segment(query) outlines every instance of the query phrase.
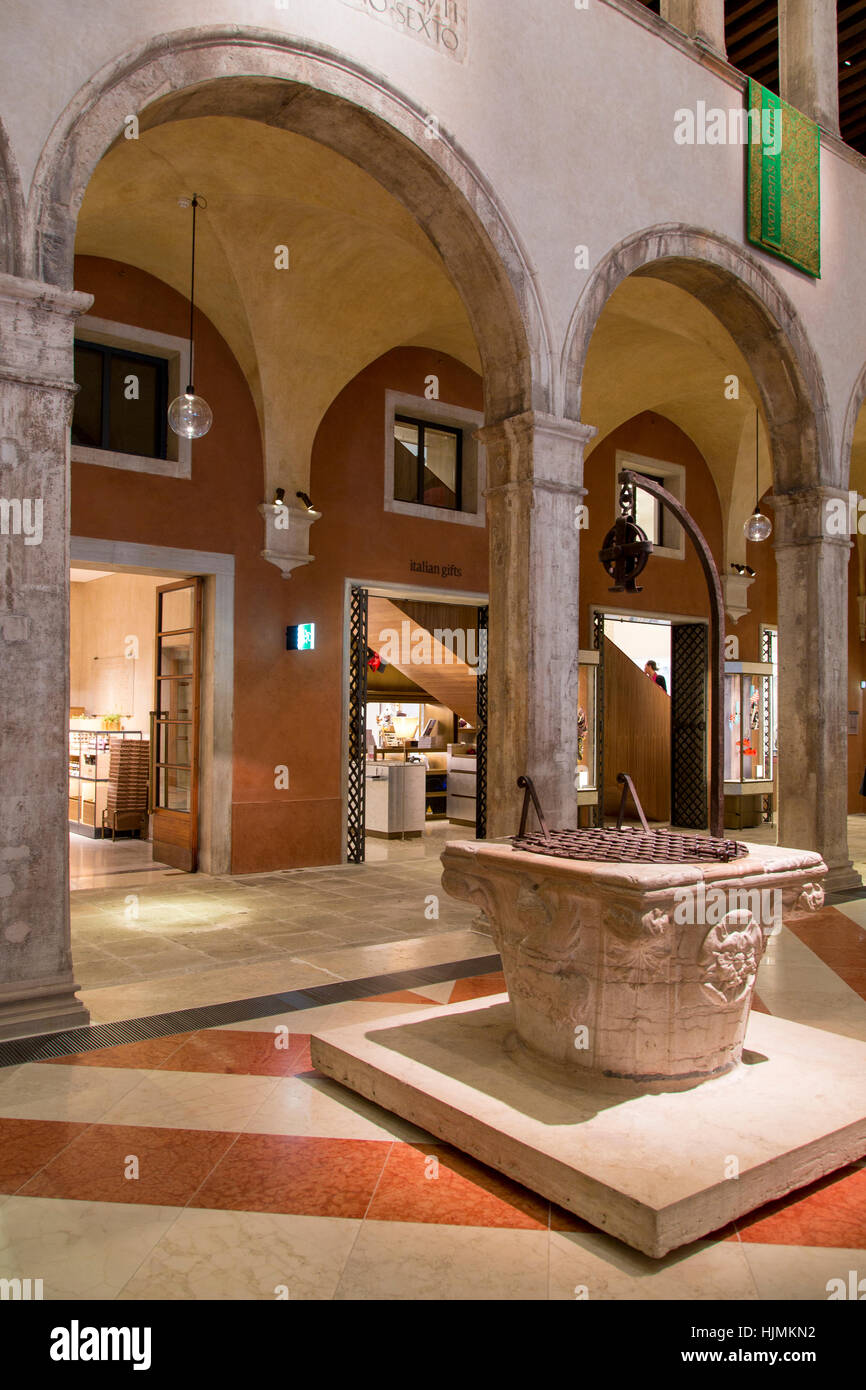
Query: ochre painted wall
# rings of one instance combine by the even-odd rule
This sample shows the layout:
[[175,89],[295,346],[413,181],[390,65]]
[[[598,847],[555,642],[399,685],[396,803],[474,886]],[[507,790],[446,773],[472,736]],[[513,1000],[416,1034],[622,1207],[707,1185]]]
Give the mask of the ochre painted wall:
[[[447,356],[423,349],[397,348],[365,369],[335,400],[320,426],[312,458],[311,497],[323,516],[311,531],[312,564],[296,569],[288,581],[261,556],[265,533],[257,507],[263,500],[261,437],[251,393],[226,343],[204,316],[197,314],[195,386],[214,408],[214,427],[192,446],[192,478],[180,480],[74,463],[72,467],[72,531],[77,535],[228,553],[235,556],[235,658],[233,756],[232,871],[238,873],[333,862],[341,858],[343,619],[344,577],[415,584],[423,581],[408,568],[412,558],[458,567],[460,575],[425,581],[444,592],[465,589],[487,591],[487,536],[486,529],[384,513],[384,393],[387,388],[423,396],[426,375],[439,375],[441,401],[481,410],[481,384],[477,374]],[[81,256],[76,263],[76,288],[95,294],[92,315],[179,336],[187,332],[188,301],[159,280],[120,262]],[[285,625],[309,619],[317,623],[317,647],[313,653],[285,652]],[[289,765],[289,790],[275,790],[274,768]]]
[[648,411],[633,418],[606,437],[586,460],[584,482],[587,492],[584,502],[588,509],[588,528],[580,532],[580,646],[591,647],[590,605],[602,605],[607,608],[688,616],[709,616],[706,582],[693,547],[686,539],[684,560],[653,556],[638,581],[643,590],[638,594],[609,593],[611,582],[597,557],[605,535],[617,516],[616,453],[621,449],[650,458],[682,465],[686,468],[685,505],[705,535],[719,564],[722,546],[722,517],[718,494],[708,466],[691,440],[666,417]]

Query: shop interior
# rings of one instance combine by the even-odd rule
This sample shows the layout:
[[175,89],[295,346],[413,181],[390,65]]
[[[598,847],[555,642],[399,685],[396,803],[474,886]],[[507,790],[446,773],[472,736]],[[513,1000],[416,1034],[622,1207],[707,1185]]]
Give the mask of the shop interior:
[[70,837],[70,881],[73,888],[116,884],[118,874],[173,872],[169,866],[154,859],[150,831],[149,801],[151,712],[154,702],[157,590],[178,577],[74,567],[70,570],[70,688],[68,817]]
[[417,840],[428,834],[445,839],[453,826],[458,837],[475,838],[476,818],[477,754],[477,674],[480,654],[477,607],[370,594],[368,601],[365,828],[368,854],[377,858],[377,845],[388,840]]
[[[623,788],[615,781],[618,771],[628,771],[636,786],[648,821],[671,824],[671,701],[676,677],[672,652],[672,619],[608,613],[604,615],[604,672],[602,721],[605,818],[617,816]],[[762,636],[762,662],[725,661],[724,680],[724,780],[726,828],[740,831],[774,820],[777,750],[777,630],[765,627]],[[599,653],[581,652],[578,722],[579,754],[576,782],[579,805],[596,805],[598,798],[596,747],[599,731],[595,716],[598,687]],[[633,808],[629,805],[626,819],[635,820]]]

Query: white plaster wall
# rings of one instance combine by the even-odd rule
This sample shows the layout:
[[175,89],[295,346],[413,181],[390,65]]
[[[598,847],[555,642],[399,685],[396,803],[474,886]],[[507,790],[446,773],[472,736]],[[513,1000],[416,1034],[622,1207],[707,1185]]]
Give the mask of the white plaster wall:
[[[681,106],[742,104],[739,90],[605,0],[591,0],[585,12],[565,0],[529,5],[523,0],[469,0],[468,60],[460,64],[338,0],[292,0],[285,10],[271,0],[187,0],[181,13],[173,0],[140,0],[128,7],[109,0],[6,1],[0,19],[0,113],[27,188],[52,125],[81,86],[103,65],[161,33],[228,24],[271,30],[331,47],[384,80],[439,121],[478,166],[526,249],[547,314],[555,353],[561,348],[576,301],[591,272],[574,269],[573,247],[586,243],[592,267],[619,240],[645,226],[674,220],[712,229],[743,244],[744,200],[743,150],[738,147],[680,147],[673,140],[674,112]],[[800,312],[827,378],[837,446],[851,388],[866,357],[866,318],[851,311],[866,294],[866,266],[859,244],[866,215],[865,168],[825,147],[822,178],[824,275],[818,283],[755,251]]]

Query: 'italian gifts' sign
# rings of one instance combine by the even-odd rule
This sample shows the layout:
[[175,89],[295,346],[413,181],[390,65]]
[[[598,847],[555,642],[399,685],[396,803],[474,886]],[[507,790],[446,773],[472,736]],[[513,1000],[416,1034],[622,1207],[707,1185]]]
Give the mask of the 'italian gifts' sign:
[[820,277],[820,132],[816,123],[750,78],[748,103],[753,135],[747,146],[747,236],[751,242],[815,277]]

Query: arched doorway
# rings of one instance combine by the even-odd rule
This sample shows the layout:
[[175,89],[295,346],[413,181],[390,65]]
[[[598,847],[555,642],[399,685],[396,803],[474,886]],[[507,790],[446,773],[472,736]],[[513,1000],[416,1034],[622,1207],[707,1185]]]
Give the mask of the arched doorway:
[[[49,542],[24,567],[12,640],[20,642],[9,677],[46,691],[20,714],[15,730],[18,766],[11,793],[28,807],[11,840],[22,849],[16,861],[13,908],[40,930],[21,929],[0,1023],[0,1032],[39,1031],[85,1020],[73,996],[66,887],[66,724],[68,689],[63,672],[68,651],[68,535],[65,527],[68,427],[71,412],[73,323],[88,308],[87,297],[72,291],[76,219],[93,172],[112,143],[123,149],[127,116],[135,115],[143,132],[224,114],[317,141],[362,169],[407,210],[438,256],[465,307],[482,365],[487,420],[494,423],[548,403],[550,360],[544,324],[526,259],[480,174],[444,134],[429,142],[425,113],[369,75],[289,40],[264,40],[233,30],[184,33],[168,44],[161,38],[94,77],[58,124],[39,162],[19,263],[28,278],[16,291],[27,310],[13,422],[21,450],[52,504]],[[291,483],[302,486],[310,459],[294,458]],[[40,590],[40,612],[25,611],[24,591]],[[276,455],[266,455],[265,497]]]
[[[825,489],[838,487],[838,470],[834,463],[826,389],[820,368],[793,306],[756,258],[726,238],[678,224],[645,229],[619,244],[599,263],[577,306],[563,356],[564,414],[594,422],[585,397],[585,374],[592,337],[605,306],[625,282],[661,282],[690,297],[724,327],[734,351],[729,371],[719,370],[718,395],[722,401],[728,374],[741,375],[763,419],[772,466],[775,531],[773,542],[778,569],[780,676],[779,703],[779,843],[821,850],[831,870],[830,883],[841,888],[853,878],[847,851],[844,784],[845,649],[839,635],[844,629],[848,539],[826,537],[822,523]],[[734,467],[728,499],[728,551],[734,528],[734,505],[746,487]],[[732,447],[744,453],[745,429]],[[834,717],[816,720],[816,710],[834,711]]]

